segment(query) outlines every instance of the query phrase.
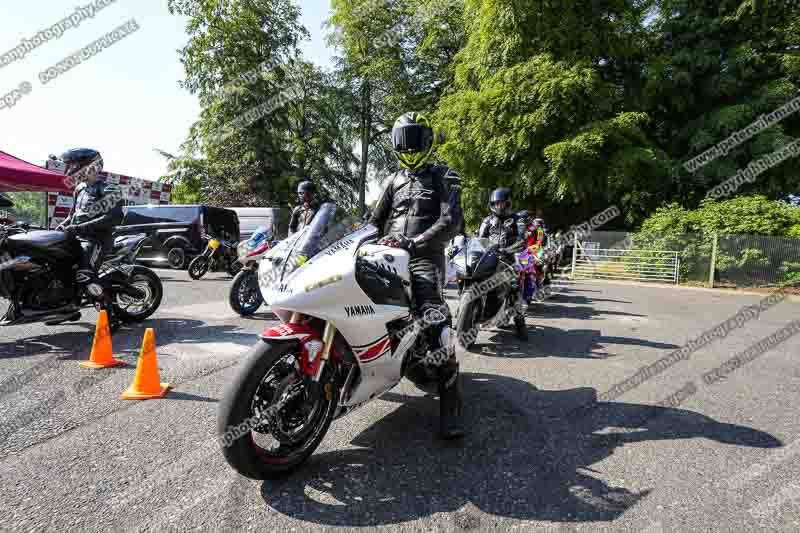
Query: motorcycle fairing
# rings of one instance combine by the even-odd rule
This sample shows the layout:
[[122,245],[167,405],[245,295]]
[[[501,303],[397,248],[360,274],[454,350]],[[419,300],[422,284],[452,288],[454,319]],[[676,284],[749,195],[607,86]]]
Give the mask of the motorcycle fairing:
[[[370,256],[383,254],[382,259],[396,268],[399,279],[410,280],[407,252],[386,246],[374,245],[359,246],[374,237],[375,229],[368,226],[331,245],[279,282],[274,283],[264,294],[266,300],[270,302],[272,311],[287,323],[292,312],[306,313],[330,322],[354,350],[362,374],[371,379],[359,381],[345,405],[352,406],[371,399],[394,387],[402,378],[403,350],[392,352],[387,323],[409,316],[409,305],[389,305],[376,303],[363,291],[356,278],[357,255],[363,247],[366,253],[358,258],[365,260]],[[369,320],[358,320],[354,317],[369,316]]]

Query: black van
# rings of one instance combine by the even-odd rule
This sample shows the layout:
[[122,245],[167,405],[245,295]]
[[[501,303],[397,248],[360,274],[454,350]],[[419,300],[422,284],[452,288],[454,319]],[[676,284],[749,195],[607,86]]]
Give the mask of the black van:
[[224,240],[238,241],[240,236],[239,220],[237,214],[232,210],[201,205],[132,205],[125,208],[125,218],[122,224],[115,229],[115,236],[138,233],[146,233],[150,238],[143,247],[138,259],[145,261],[166,261],[171,268],[184,269],[193,257],[203,252],[208,235]]

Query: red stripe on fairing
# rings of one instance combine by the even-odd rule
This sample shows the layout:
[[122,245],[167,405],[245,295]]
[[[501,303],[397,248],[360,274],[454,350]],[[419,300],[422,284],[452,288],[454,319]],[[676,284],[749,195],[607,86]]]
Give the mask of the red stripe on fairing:
[[358,355],[358,359],[362,362],[368,362],[377,358],[387,351],[390,345],[390,339],[386,338],[378,342],[365,350]]

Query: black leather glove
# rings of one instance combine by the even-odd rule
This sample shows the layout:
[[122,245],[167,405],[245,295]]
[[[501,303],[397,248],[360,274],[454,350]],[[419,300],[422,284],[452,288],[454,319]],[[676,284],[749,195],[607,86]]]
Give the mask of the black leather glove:
[[73,225],[69,225],[62,228],[65,234],[69,237],[74,237],[78,232],[77,227]]
[[414,241],[401,234],[392,234],[388,236],[381,239],[380,244],[386,245],[403,249],[407,251],[412,255],[414,254],[416,247]]

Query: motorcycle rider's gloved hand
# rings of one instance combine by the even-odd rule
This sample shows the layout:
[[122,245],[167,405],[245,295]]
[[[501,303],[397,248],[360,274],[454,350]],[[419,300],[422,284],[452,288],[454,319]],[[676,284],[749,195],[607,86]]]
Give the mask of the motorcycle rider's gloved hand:
[[69,225],[64,227],[63,226],[63,230],[66,235],[70,237],[74,237],[77,233],[77,227],[73,225]]
[[392,234],[382,239],[382,243],[391,246],[403,249],[407,251],[413,256],[415,251],[416,246],[414,241],[401,234]]

